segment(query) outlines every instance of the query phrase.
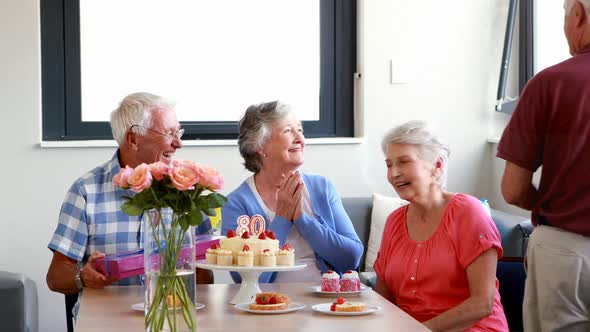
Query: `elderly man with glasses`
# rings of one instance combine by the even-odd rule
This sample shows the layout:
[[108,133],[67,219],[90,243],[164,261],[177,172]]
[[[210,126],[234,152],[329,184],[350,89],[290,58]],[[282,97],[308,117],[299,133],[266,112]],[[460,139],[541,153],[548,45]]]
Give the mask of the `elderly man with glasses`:
[[[111,125],[113,136],[119,147],[111,159],[76,180],[68,192],[61,208],[58,225],[48,246],[54,253],[47,275],[47,284],[51,290],[66,294],[76,294],[81,292],[84,287],[101,288],[116,282],[121,285],[142,284],[142,278],[138,277],[116,280],[102,274],[95,269],[94,261],[98,258],[111,254],[139,249],[142,236],[141,216],[130,216],[121,211],[121,206],[124,202],[123,196],[130,196],[134,194],[132,190],[125,190],[115,186],[112,178],[125,166],[135,167],[140,164],[161,161],[169,164],[174,157],[175,151],[183,146],[181,139],[184,132],[178,121],[172,104],[161,97],[147,93],[134,93],[124,98],[120,105],[111,113]],[[210,271],[197,269],[197,283],[209,283],[214,280]],[[207,233],[210,228],[210,222],[204,222],[198,229],[198,233]]]

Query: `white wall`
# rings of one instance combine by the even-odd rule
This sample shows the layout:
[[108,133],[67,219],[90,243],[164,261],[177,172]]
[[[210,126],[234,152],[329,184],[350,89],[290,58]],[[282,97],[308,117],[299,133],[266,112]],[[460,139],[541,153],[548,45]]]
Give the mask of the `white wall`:
[[[367,142],[363,152],[367,165],[368,184],[373,189],[386,191],[382,178],[372,175],[383,174],[382,159],[379,149],[379,142],[382,134],[388,127],[410,119],[425,119],[436,125],[441,135],[452,146],[448,187],[451,191],[462,191],[481,196],[489,196],[494,189],[487,175],[491,167],[492,145],[487,143],[494,107],[508,6],[502,2],[492,1],[435,1],[375,1],[360,1],[360,31],[359,64],[363,77],[361,96]],[[401,85],[389,85],[388,67],[390,58],[407,68],[409,83]]]
[[[364,133],[364,143],[349,145],[311,145],[307,147],[305,169],[310,172],[327,175],[332,179],[342,196],[359,196],[377,192],[390,195],[393,191],[386,182],[383,158],[379,146],[381,135],[390,127],[410,119],[425,119],[435,123],[452,148],[448,188],[453,191],[465,192],[478,196],[497,197],[497,179],[492,178],[494,146],[487,143],[497,83],[507,5],[497,1],[437,0],[416,1],[398,0],[359,0],[359,70],[363,75],[357,88],[359,95],[357,100],[359,132]],[[0,97],[4,119],[0,124],[1,145],[4,157],[0,169],[3,176],[0,202],[3,213],[0,222],[3,238],[0,242],[0,269],[25,273],[37,282],[40,302],[40,325],[43,331],[64,331],[65,320],[63,295],[50,292],[45,285],[45,274],[52,255],[46,246],[56,225],[57,215],[65,192],[76,177],[112,156],[113,148],[40,148],[40,69],[39,0],[1,0],[0,5]],[[238,185],[247,174],[241,167],[237,147],[186,147],[179,152],[180,157],[198,160],[218,168],[224,174],[228,191]],[[388,75],[390,58],[408,70],[409,84],[391,86]]]

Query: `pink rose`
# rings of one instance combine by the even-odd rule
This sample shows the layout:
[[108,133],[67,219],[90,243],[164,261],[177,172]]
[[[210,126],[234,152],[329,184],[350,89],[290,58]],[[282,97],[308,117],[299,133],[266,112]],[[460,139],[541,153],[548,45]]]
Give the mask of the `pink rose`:
[[161,181],[164,177],[164,175],[168,173],[169,166],[166,163],[159,161],[148,165],[150,166],[150,170],[152,177],[158,181]]
[[129,185],[128,180],[131,175],[133,172],[133,168],[128,167],[130,166],[125,166],[125,168],[121,169],[119,173],[114,176],[113,180],[114,184],[124,189],[128,189]]
[[152,181],[152,176],[150,172],[150,168],[147,164],[143,163],[134,168],[132,173],[128,179],[128,182],[133,190],[138,193],[142,191],[151,187]]
[[192,167],[192,166],[194,163],[192,161],[184,159],[176,159],[172,161],[172,166],[181,166]]
[[222,189],[224,183],[223,179],[217,170],[209,166],[201,164],[197,164],[195,163],[193,167],[197,172],[200,176],[199,183],[200,185],[209,189],[209,190],[216,191]]
[[169,170],[170,179],[175,188],[181,191],[191,190],[195,189],[194,185],[199,181],[199,175],[193,167],[193,163],[188,161],[180,160],[175,160]]

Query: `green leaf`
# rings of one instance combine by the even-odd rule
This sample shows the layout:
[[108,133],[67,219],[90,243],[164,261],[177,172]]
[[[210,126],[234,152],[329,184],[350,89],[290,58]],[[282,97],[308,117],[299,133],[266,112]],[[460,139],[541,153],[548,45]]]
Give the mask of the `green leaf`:
[[203,196],[197,196],[193,201],[194,207],[191,206],[191,210],[203,210],[208,208],[208,200]]
[[187,212],[191,211],[191,207],[193,204],[190,194],[187,192],[183,192],[176,203],[176,207],[179,211],[183,212]]
[[169,192],[160,199],[171,202],[178,200],[180,193],[178,192]]
[[132,216],[137,216],[141,215],[144,210],[142,207],[131,203],[131,201],[127,201],[122,205],[122,209],[125,214]]
[[203,216],[200,210],[192,210],[188,215],[190,218],[190,225],[195,226],[197,226],[201,224],[203,220]]
[[213,192],[208,195],[208,208],[216,208],[221,207],[227,202],[227,198],[219,193]]
[[191,221],[189,215],[184,214],[179,217],[179,223],[183,231],[186,231],[191,223]]

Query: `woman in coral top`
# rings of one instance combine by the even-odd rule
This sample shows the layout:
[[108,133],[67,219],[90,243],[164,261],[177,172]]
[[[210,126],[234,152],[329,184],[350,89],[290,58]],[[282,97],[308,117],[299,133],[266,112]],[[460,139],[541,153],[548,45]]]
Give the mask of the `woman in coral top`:
[[424,122],[412,121],[393,129],[383,138],[382,147],[386,156],[387,178],[400,197],[410,203],[393,212],[387,219],[379,252],[374,266],[377,276],[376,291],[433,331],[508,331],[508,326],[500,300],[496,275],[496,264],[502,253],[500,237],[496,227],[478,199],[465,194],[449,192],[445,190],[447,160],[451,151],[429,132]]

